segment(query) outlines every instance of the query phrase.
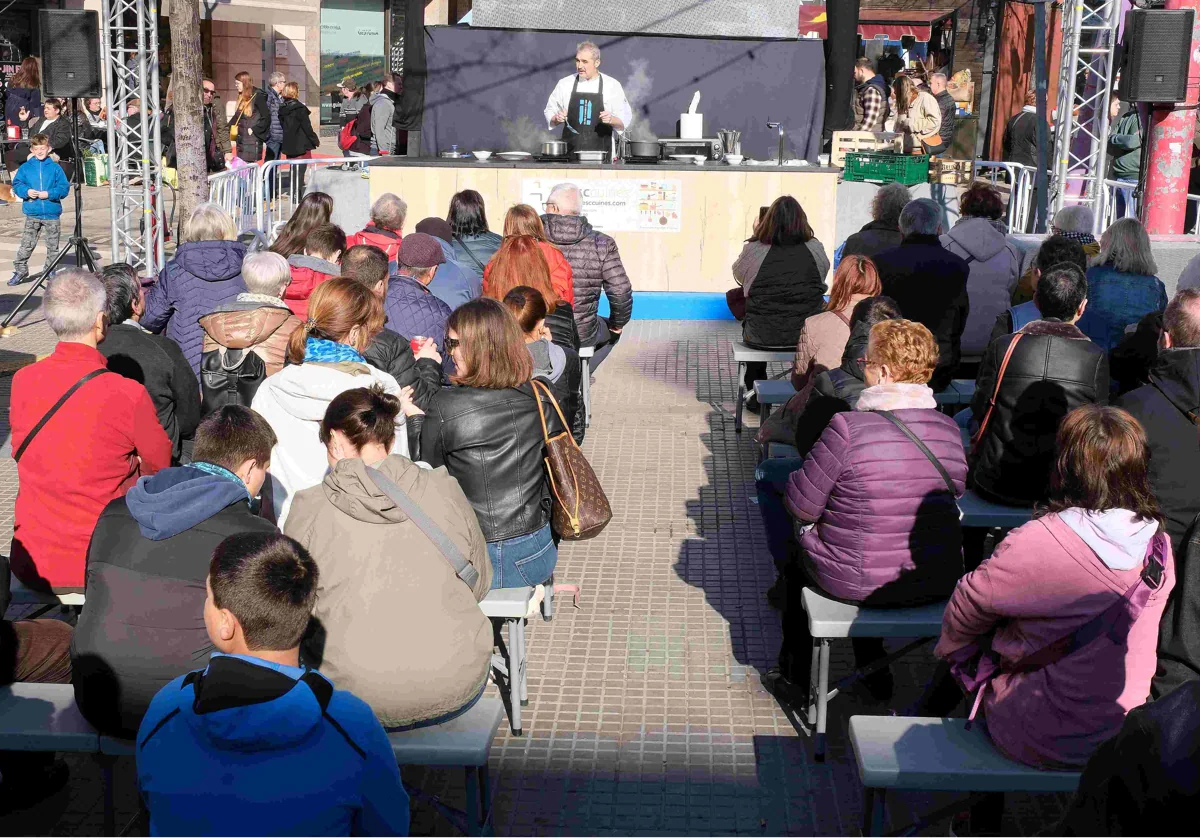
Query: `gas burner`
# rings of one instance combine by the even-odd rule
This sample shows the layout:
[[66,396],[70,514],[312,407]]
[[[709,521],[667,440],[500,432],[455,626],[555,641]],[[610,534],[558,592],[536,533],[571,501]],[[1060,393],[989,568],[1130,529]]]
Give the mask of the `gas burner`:
[[545,155],[541,155],[536,159],[540,162],[547,163],[567,163],[571,162],[571,158],[565,155],[561,156]]
[[659,162],[659,156],[631,156],[624,157],[624,163],[639,164],[655,164]]

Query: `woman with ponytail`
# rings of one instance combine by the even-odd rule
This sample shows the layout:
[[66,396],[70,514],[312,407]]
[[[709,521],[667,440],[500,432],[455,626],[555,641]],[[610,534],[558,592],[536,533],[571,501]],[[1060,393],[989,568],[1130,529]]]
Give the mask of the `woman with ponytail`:
[[[377,385],[345,391],[330,402],[318,430],[331,468],[319,485],[297,493],[285,530],[310,551],[320,567],[320,592],[314,614],[324,629],[321,671],[339,686],[367,702],[384,726],[392,730],[429,726],[457,716],[474,705],[486,685],[492,652],[492,626],[477,605],[490,589],[493,570],[477,517],[457,481],[444,470],[426,470],[392,450],[402,403]],[[389,481],[425,512],[460,550],[478,576],[466,586],[438,548],[388,496]],[[422,628],[420,644],[396,644],[410,636],[412,627]]]
[[[387,393],[399,398],[406,414],[420,410],[411,402],[411,388],[401,389],[392,376],[368,364],[361,352],[385,325],[382,304],[372,292],[350,278],[335,278],[317,287],[309,301],[308,317],[290,336],[287,354],[288,367],[262,381],[251,407],[269,421],[279,440],[273,450],[270,488],[272,508],[279,526],[284,526],[294,493],[320,483],[328,468],[326,451],[319,437],[319,428],[329,403],[344,391],[378,384]],[[403,419],[398,419],[391,451],[405,455],[409,452],[407,431]]]

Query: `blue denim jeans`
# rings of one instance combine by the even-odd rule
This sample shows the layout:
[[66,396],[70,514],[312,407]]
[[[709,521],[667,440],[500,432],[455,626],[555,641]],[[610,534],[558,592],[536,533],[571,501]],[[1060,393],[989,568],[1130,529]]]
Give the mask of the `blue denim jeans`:
[[524,586],[535,586],[546,582],[553,573],[557,559],[557,548],[553,540],[550,525],[548,524],[532,534],[486,543],[493,568],[492,589]]
[[757,466],[755,476],[759,510],[763,520],[769,548],[777,569],[782,570],[790,560],[794,542],[792,518],[784,503],[789,474],[801,468],[804,458],[768,458]]

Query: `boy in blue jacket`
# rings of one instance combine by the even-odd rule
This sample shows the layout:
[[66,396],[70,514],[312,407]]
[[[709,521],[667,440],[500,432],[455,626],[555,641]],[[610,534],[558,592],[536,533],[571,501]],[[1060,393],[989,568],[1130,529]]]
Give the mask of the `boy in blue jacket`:
[[14,262],[14,273],[8,282],[9,287],[19,285],[28,281],[28,263],[40,236],[44,231],[47,251],[47,261],[58,251],[61,229],[62,200],[69,193],[69,185],[61,166],[50,157],[51,147],[47,134],[35,134],[30,139],[30,157],[17,170],[12,183],[14,194],[22,199],[25,224],[20,246]]
[[209,571],[203,620],[216,652],[206,668],[175,679],[155,696],[138,730],[136,752],[139,787],[150,813],[151,835],[268,836],[408,835],[409,803],[388,738],[368,705],[348,692],[338,690],[318,672],[299,666],[299,645],[317,595],[318,566],[298,542],[278,533],[241,533],[225,538],[215,549]]

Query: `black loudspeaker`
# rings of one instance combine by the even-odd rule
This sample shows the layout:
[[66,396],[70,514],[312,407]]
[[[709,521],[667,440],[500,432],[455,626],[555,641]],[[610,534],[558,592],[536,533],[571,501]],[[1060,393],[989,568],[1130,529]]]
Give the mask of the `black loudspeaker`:
[[42,62],[42,90],[47,96],[71,98],[76,97],[96,97],[102,95],[100,60],[100,41],[98,12],[85,10],[56,10],[40,9],[39,14],[40,39],[39,46]]
[[1153,10],[1134,9],[1126,13],[1119,97],[1124,102],[1170,103],[1185,101],[1188,81],[1194,17],[1194,10]]

